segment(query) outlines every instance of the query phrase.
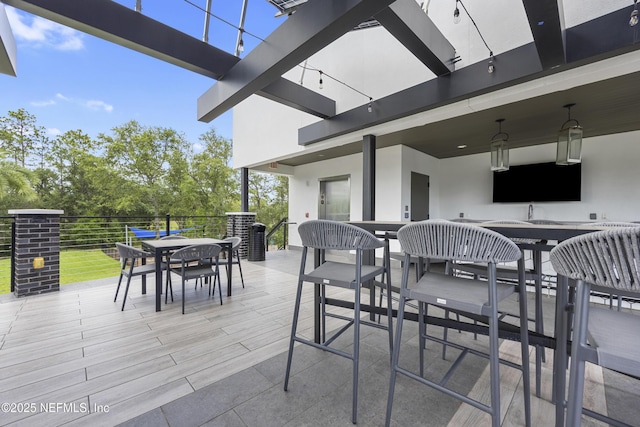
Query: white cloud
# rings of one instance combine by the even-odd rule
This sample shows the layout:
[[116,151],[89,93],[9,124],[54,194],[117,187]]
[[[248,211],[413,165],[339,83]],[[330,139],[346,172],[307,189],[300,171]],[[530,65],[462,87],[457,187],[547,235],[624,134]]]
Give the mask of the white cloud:
[[45,107],[49,106],[54,105],[56,104],[55,100],[51,99],[50,100],[38,101],[32,101],[31,104],[32,106],[37,107]]
[[17,40],[26,42],[35,47],[48,47],[59,50],[80,50],[84,48],[83,39],[83,34],[77,31],[72,29],[42,18],[18,13],[16,9],[7,6],[6,11],[10,25]]
[[47,134],[51,136],[57,136],[63,133],[58,129],[56,128],[48,128],[47,130]]
[[95,100],[90,100],[85,103],[86,107],[93,110],[103,110],[109,113],[113,111],[113,106],[104,102],[105,101]]
[[109,113],[111,113],[114,109],[113,105],[107,103],[101,100],[86,100],[75,98],[71,98],[64,95],[60,93],[56,93],[54,99],[47,100],[41,101],[32,101],[31,105],[38,107],[44,107],[54,105],[58,105],[57,100],[77,105],[91,110],[98,111],[103,111]]
[[204,145],[201,143],[195,143],[191,145],[193,146],[192,147],[194,151],[194,152],[199,153],[203,151],[204,149]]

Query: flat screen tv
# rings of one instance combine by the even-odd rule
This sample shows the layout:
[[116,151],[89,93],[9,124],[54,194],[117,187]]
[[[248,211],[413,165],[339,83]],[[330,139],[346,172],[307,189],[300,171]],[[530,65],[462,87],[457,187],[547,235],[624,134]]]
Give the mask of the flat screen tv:
[[506,172],[493,172],[493,203],[499,203],[581,201],[581,163],[563,166],[557,165],[553,162],[512,166]]

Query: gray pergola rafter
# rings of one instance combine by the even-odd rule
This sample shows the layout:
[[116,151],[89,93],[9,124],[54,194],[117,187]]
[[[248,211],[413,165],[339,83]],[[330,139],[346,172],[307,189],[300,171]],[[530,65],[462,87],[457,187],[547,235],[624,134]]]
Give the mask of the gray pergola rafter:
[[362,21],[366,20],[391,4],[395,0],[313,0],[304,4],[265,40],[255,48],[226,74],[222,80],[215,84],[198,99],[198,120],[208,122],[223,113],[251,95],[273,83],[285,73],[347,32]]
[[453,59],[455,55],[455,49],[438,29],[427,15],[414,0],[398,0],[374,16],[376,20],[399,41],[434,73],[438,76],[445,75],[454,71]]
[[[235,56],[150,18],[111,0],[1,0],[6,4],[139,52],[217,80],[223,77],[240,59]],[[335,101],[280,77],[270,84],[259,90],[257,94],[322,118],[335,115]],[[0,58],[0,63],[4,64],[8,62]]]
[[565,64],[566,60],[565,47],[565,28],[563,15],[563,0],[523,0],[523,4],[525,9],[540,61],[543,69],[548,69],[557,66]]

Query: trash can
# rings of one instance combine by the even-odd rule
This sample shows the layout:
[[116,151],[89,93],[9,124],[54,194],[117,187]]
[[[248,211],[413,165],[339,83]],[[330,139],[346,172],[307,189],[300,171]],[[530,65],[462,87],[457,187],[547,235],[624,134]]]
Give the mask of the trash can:
[[266,226],[261,223],[254,223],[251,227],[250,232],[248,261],[265,261],[265,236]]

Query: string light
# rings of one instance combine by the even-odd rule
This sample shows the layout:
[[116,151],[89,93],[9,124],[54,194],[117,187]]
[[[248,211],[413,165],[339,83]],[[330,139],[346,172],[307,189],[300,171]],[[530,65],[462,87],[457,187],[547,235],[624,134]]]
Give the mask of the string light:
[[263,42],[266,40],[263,38],[235,25],[224,19],[214,14],[189,0],[183,0],[190,5],[216,19],[237,30],[242,31],[243,34],[248,34],[248,35],[257,39]]
[[639,21],[637,5],[637,0],[634,0],[634,8],[630,15],[629,26],[633,26],[632,27],[637,25]]
[[244,44],[242,36],[241,37],[238,44],[238,52],[240,53],[244,52]]
[[486,41],[480,31],[475,21],[466,8],[462,0],[456,0],[456,10],[454,12],[454,23],[456,18],[456,12],[458,13],[457,17],[459,21],[459,8],[458,10],[457,5],[459,2],[465,12],[470,19],[477,31],[479,35],[485,46],[489,52],[489,61],[487,70],[491,75],[495,70],[495,66],[494,62],[495,58],[492,51],[489,47]]
[[371,113],[373,112],[372,101],[374,100],[370,97],[369,96],[368,112]]
[[319,79],[319,89],[322,90],[323,88],[323,80],[322,75],[323,77],[323,72],[321,71],[319,71],[320,76]]
[[458,0],[456,0],[456,5],[453,16],[453,20],[454,24],[458,24],[461,20],[460,13],[460,11],[458,7]]

